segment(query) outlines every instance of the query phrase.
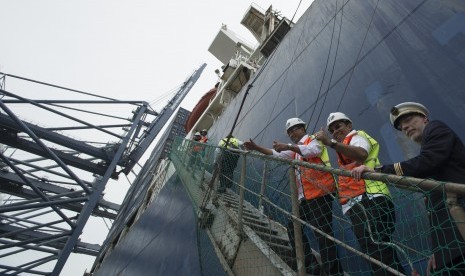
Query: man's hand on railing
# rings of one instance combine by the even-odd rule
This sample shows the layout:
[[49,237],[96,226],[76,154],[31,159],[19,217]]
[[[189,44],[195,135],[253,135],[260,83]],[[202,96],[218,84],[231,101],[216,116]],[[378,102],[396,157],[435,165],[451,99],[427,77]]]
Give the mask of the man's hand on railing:
[[360,165],[360,166],[353,168],[351,172],[352,177],[356,180],[360,180],[363,173],[368,172],[374,172],[374,169],[371,168],[364,165]]

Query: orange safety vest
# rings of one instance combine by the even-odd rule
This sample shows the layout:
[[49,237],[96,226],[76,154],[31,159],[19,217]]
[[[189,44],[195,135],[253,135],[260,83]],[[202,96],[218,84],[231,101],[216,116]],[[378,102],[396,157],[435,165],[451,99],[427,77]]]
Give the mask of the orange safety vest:
[[[303,167],[299,167],[297,171],[300,171],[300,178],[302,185],[303,189],[304,197],[308,200],[320,197],[333,192],[336,190],[335,181],[331,173],[326,172]],[[327,160],[323,161],[321,157],[303,158],[300,154],[294,153],[294,159],[296,159],[310,163],[319,164],[329,166],[329,158],[326,151],[325,155]],[[303,145],[308,145],[312,141],[312,137],[310,136],[304,141]],[[324,148],[320,156],[323,156]]]
[[201,139],[198,141],[201,143],[207,143],[208,141],[208,137],[206,136],[201,136]]
[[[354,178],[340,175],[338,179],[338,188],[339,200],[341,204],[345,204],[352,198],[360,195],[366,192],[366,187],[365,180],[361,179],[357,181]],[[337,152],[338,158],[338,163],[341,169],[350,170],[360,165],[354,161]],[[350,145],[352,137],[358,133],[354,131],[354,133],[346,137],[345,138],[342,143],[346,145]]]

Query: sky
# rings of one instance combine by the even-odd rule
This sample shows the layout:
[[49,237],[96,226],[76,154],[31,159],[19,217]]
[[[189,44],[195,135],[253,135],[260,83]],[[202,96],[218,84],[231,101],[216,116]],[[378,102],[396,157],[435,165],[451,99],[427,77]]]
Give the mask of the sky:
[[[139,100],[151,103],[155,110],[160,110],[167,102],[160,99],[179,87],[188,76],[203,63],[207,63],[206,69],[180,106],[190,111],[203,94],[212,88],[218,79],[214,71],[223,65],[207,51],[223,23],[253,46],[257,43],[240,21],[252,2],[265,10],[271,5],[283,15],[290,19],[294,16],[295,23],[311,4],[312,0],[258,0],[253,2],[244,0],[155,1],[143,0],[41,0],[0,0],[0,23],[2,27],[0,49],[0,72],[19,76],[121,100]],[[94,257],[73,254],[62,271],[62,275],[81,275],[92,267]],[[88,223],[82,236],[82,241],[102,244],[108,229],[102,221],[92,218]],[[128,183],[109,183],[105,196],[106,200],[119,203],[123,200]],[[15,90],[14,86],[7,86],[8,90]]]

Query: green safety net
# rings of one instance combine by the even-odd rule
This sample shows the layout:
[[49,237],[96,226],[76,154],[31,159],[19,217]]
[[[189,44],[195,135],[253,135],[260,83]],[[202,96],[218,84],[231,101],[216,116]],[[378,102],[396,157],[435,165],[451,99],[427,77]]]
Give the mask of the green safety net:
[[[172,145],[170,157],[192,201],[197,220],[202,267],[209,267],[209,260],[219,259],[226,273],[240,275],[256,274],[261,275],[413,275],[426,275],[431,256],[435,255],[436,269],[431,271],[439,275],[456,275],[464,263],[465,245],[462,231],[465,224],[463,213],[465,188],[455,184],[454,193],[446,193],[447,187],[454,184],[374,173],[363,177],[374,180],[380,180],[388,186],[390,196],[363,193],[357,200],[348,200],[351,207],[347,212],[343,212],[337,192],[331,192],[314,199],[299,201],[297,183],[301,180],[318,185],[318,179],[313,179],[309,169],[331,173],[336,181],[342,176],[350,175],[348,171],[302,162],[275,158],[252,152],[228,149],[178,138]],[[445,220],[438,219],[444,212],[449,217]],[[435,206],[428,198],[443,203]],[[430,225],[430,219],[438,221]],[[449,260],[452,264],[444,265]]]

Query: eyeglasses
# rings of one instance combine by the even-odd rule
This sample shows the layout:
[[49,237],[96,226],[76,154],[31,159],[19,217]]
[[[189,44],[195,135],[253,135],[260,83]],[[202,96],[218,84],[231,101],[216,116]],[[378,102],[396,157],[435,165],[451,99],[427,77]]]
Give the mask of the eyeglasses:
[[334,132],[335,131],[341,129],[341,128],[346,126],[347,124],[344,122],[337,122],[329,126],[328,130],[332,135]]
[[302,127],[299,125],[295,125],[297,126],[294,126],[290,128],[287,130],[287,134],[289,135],[298,129]]

